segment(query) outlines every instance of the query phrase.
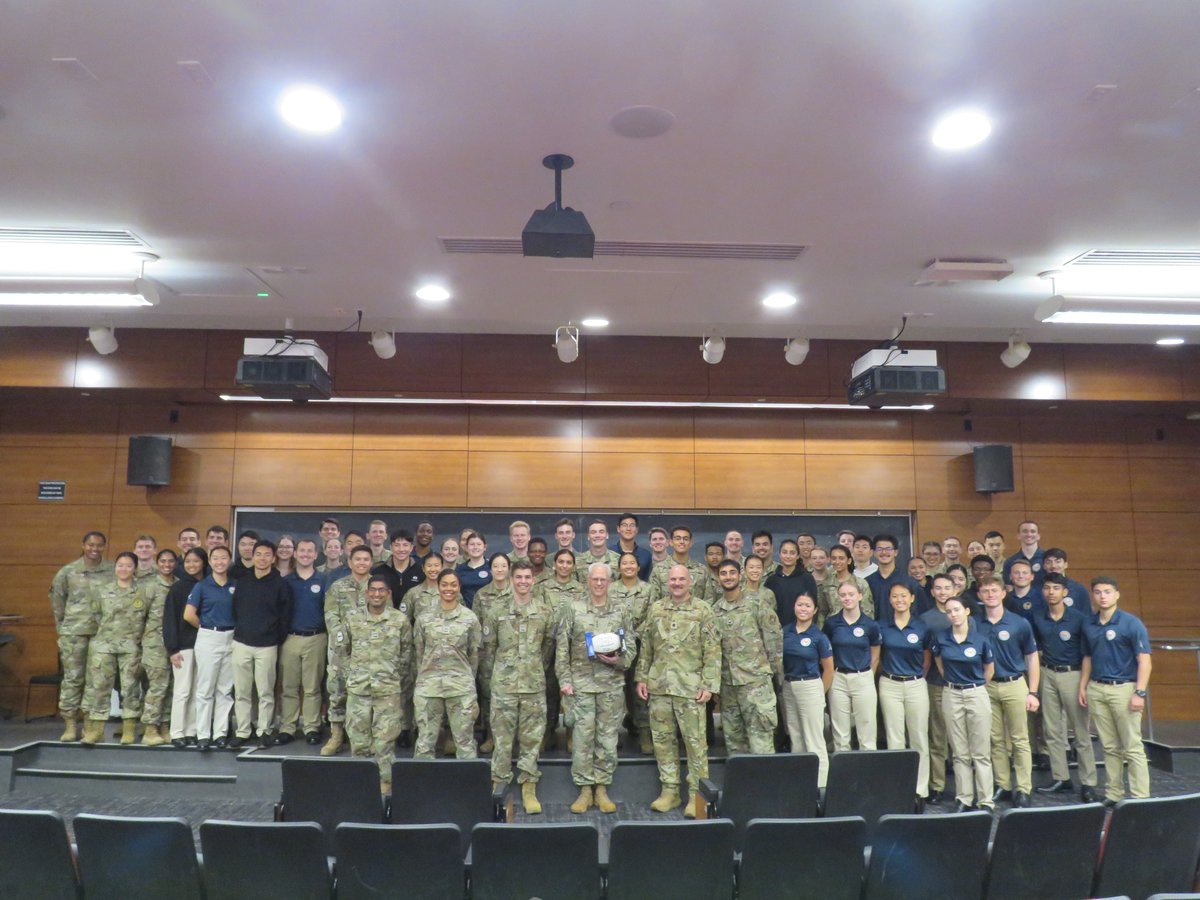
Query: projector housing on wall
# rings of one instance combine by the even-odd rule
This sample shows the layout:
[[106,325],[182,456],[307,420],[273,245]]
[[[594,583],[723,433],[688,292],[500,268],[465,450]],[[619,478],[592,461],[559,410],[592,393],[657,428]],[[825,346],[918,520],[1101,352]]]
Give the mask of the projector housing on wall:
[[887,404],[908,402],[915,398],[946,393],[945,371],[937,366],[937,353],[932,350],[905,350],[894,345],[869,351],[853,363],[848,392],[848,403],[877,407]]
[[253,389],[258,396],[268,399],[289,399],[299,401],[329,397],[332,392],[332,380],[328,372],[328,357],[313,341],[299,341],[287,337],[280,339],[247,338],[244,343],[244,354],[237,364],[236,384]]

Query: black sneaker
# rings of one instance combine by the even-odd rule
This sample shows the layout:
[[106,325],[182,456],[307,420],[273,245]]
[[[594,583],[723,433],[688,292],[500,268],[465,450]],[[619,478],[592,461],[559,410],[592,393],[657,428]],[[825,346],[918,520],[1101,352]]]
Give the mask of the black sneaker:
[[1094,786],[1083,785],[1080,791],[1081,803],[1092,803],[1099,802],[1100,798]]
[[[245,740],[239,736],[236,736],[226,742],[225,747],[232,750],[239,750],[243,748],[245,744]],[[223,749],[221,745],[220,739],[217,743],[218,747]]]
[[276,742],[275,737],[270,731],[265,731],[260,734],[258,742],[260,748],[266,749],[272,747]]
[[183,738],[176,738],[171,741],[172,746],[177,749],[184,749],[188,747],[187,741]]
[[230,740],[228,738],[223,736],[213,741],[211,746],[215,749],[220,750],[224,750],[228,748],[230,744]]
[[276,745],[285,745],[290,743],[296,738],[293,734],[285,732],[281,732],[274,736],[273,743]]
[[1009,789],[997,788],[992,799],[995,802],[1008,801],[1012,799],[1012,793]]
[[316,746],[322,744],[322,737],[321,732],[318,731],[306,732],[305,739],[306,743],[311,746]]
[[198,743],[197,737],[193,735],[185,735],[184,740],[189,747],[196,747]]
[[198,741],[198,747],[200,751],[206,751],[210,750],[213,746],[213,741],[209,739],[203,739]]
[[1072,783],[1068,780],[1053,780],[1050,784],[1035,788],[1036,792],[1044,794],[1067,793],[1072,791]]
[[926,798],[926,802],[930,804],[938,804],[942,798],[941,792],[931,789]]

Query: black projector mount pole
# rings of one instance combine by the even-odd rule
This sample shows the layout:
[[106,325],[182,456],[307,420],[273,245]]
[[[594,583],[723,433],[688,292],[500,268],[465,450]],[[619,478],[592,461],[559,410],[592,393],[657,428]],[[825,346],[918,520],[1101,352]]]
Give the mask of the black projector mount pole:
[[554,205],[555,211],[562,212],[562,171],[571,168],[574,164],[573,158],[565,154],[554,154],[544,157],[543,162],[544,167],[555,170],[555,198]]

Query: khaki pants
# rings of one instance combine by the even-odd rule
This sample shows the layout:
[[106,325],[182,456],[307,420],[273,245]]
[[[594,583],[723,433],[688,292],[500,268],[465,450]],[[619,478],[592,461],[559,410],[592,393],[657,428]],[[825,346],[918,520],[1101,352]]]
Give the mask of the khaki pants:
[[877,696],[873,672],[869,671],[852,674],[835,672],[829,694],[829,704],[833,738],[833,750],[844,751],[851,749],[851,726],[857,732],[859,749],[876,750],[877,728]]
[[946,786],[946,762],[948,755],[948,736],[942,701],[943,691],[947,689],[942,685],[928,683],[929,711],[929,790],[942,792]]
[[782,692],[786,725],[793,753],[808,752],[817,754],[819,763],[818,776],[818,787],[825,788],[827,781],[829,763],[824,733],[824,717],[826,702],[822,679],[815,678],[810,680],[785,682]]
[[1047,745],[1053,779],[1069,783],[1071,779],[1067,757],[1069,728],[1075,731],[1080,780],[1082,785],[1097,786],[1097,774],[1095,758],[1088,726],[1088,711],[1078,703],[1080,671],[1060,673],[1043,667],[1040,686],[1041,697],[1042,726]]
[[194,653],[196,672],[195,695],[195,717],[198,737],[200,741],[225,738],[229,725],[229,716],[233,703],[233,676],[231,658],[232,631],[219,632],[201,627],[197,635]]
[[278,646],[261,647],[251,646],[233,640],[231,653],[234,681],[234,706],[237,736],[243,739],[250,737],[252,727],[253,693],[257,688],[258,696],[258,708],[257,725],[260,736],[270,731],[273,723],[275,700],[274,696]]
[[[991,749],[994,779],[998,788],[1020,792],[1029,795],[1032,791],[1032,756],[1029,738],[1026,705],[1029,692],[1026,679],[1022,677],[1015,681],[999,684],[994,682],[987,687],[992,708]],[[1015,769],[1015,786],[1012,778]]]
[[1148,765],[1141,734],[1141,713],[1131,711],[1129,706],[1135,687],[1133,682],[1117,685],[1106,685],[1093,681],[1087,685],[1088,707],[1104,748],[1106,768],[1106,798],[1117,802],[1125,796],[1122,780],[1122,764],[1128,767],[1129,794],[1135,798],[1149,798],[1149,780]]
[[946,687],[942,693],[943,714],[949,734],[950,745],[953,756],[957,801],[965,805],[992,809],[993,779],[991,755],[991,705],[985,688],[981,686],[965,690]]
[[925,797],[929,790],[929,747],[928,743],[929,707],[929,696],[924,678],[903,682],[893,681],[885,675],[880,680],[878,687],[879,700],[883,715],[888,749],[903,749],[907,746],[919,753],[919,761],[916,791],[918,796]]
[[170,735],[172,740],[196,736],[196,724],[194,694],[195,677],[194,650],[185,649],[180,651],[181,663],[180,667],[173,670],[173,687],[170,724]]
[[[327,658],[327,633],[309,636],[289,635],[280,649],[281,711],[280,732],[295,736],[298,722],[302,725],[304,733],[319,732],[321,728],[320,713],[322,700],[321,683]],[[303,692],[303,707],[301,707],[301,692]]]

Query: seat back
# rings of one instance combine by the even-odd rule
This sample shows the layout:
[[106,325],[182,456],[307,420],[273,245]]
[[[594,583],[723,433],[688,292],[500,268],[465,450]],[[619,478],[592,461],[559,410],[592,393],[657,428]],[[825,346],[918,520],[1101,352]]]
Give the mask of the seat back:
[[865,896],[869,900],[909,900],[914,897],[941,897],[970,900],[981,897],[992,818],[989,812],[976,812],[935,816],[911,815],[886,815],[878,823],[872,839]]
[[1105,838],[1093,894],[1099,896],[1126,894],[1137,899],[1158,892],[1188,892],[1194,890],[1197,862],[1200,857],[1200,793],[1174,797],[1122,800],[1113,810]]
[[730,819],[736,825],[735,844],[740,851],[746,826],[753,818],[802,818],[816,816],[819,796],[818,781],[819,758],[814,753],[782,753],[769,756],[737,754],[729,757],[726,761],[718,811],[719,816]]
[[378,765],[370,759],[309,758],[289,757],[282,761],[281,819],[294,822],[316,822],[321,826],[326,844],[326,855],[334,855],[334,834],[338,825],[346,822],[380,824],[384,822]]
[[336,889],[338,900],[440,900],[463,897],[465,890],[465,874],[463,858],[460,852],[461,836],[457,826],[448,824],[434,825],[383,825],[341,824],[335,831],[336,863]]
[[425,824],[454,823],[461,831],[461,857],[465,857],[475,824],[496,821],[496,812],[492,792],[489,761],[480,759],[416,760],[395,760],[393,765],[392,796],[390,821],[395,824]]
[[1092,886],[1105,818],[1105,808],[1098,804],[1006,810],[1000,817],[992,847],[986,896],[990,900],[1026,900],[1031,897],[1087,897]]
[[877,822],[884,815],[911,814],[914,810],[919,754],[916,750],[889,750],[837,752],[830,757],[824,809],[824,815],[828,817],[860,816],[865,820],[868,831],[868,845]]
[[316,823],[269,822],[240,822],[213,820],[201,823],[200,832],[207,900],[243,900],[254,896],[287,897],[291,900],[328,900],[331,890],[331,881],[321,828]]
[[754,819],[748,824],[743,841],[738,883],[738,900],[786,900],[819,897],[823,900],[858,900],[862,892],[866,823],[860,816],[816,819]]
[[686,897],[695,900],[731,900],[734,889],[734,854],[735,826],[729,819],[713,819],[699,822],[621,822],[613,827],[610,838],[607,895],[608,900],[638,900],[649,897]]
[[80,894],[64,820],[57,812],[48,811],[0,810],[0,896],[10,900],[75,900]]
[[126,900],[131,897],[174,897],[180,900],[202,900],[203,895],[194,839],[190,825],[183,818],[138,818],[80,814],[73,821],[81,880],[87,900]]
[[597,900],[601,892],[599,861],[599,833],[592,824],[554,824],[536,825],[484,823],[475,826],[472,837],[471,900],[512,900],[516,898],[562,898],[572,900]]

